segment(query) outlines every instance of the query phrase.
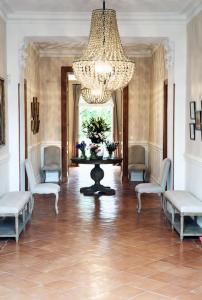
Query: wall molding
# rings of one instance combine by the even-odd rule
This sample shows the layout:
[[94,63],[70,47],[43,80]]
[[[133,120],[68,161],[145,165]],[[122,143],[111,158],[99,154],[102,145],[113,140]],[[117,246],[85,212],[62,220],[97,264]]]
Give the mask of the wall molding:
[[[78,21],[90,22],[91,16],[91,12],[44,12],[40,13],[40,12],[25,11],[19,12],[14,13],[10,12],[6,13],[8,22],[32,21],[45,21],[43,20],[50,21]],[[126,12],[117,12],[117,19],[122,22],[140,21],[151,22],[156,21],[154,22],[163,21],[168,22],[168,21],[180,23],[185,23],[187,18],[186,14],[178,13],[165,13],[161,12],[157,13],[148,13]],[[189,13],[187,10],[187,14]]]
[[5,154],[1,154],[0,157],[0,165],[4,164],[9,162],[10,156],[10,154],[8,153],[3,153]]
[[51,146],[52,145],[61,147],[61,141],[57,141],[59,140],[55,141],[41,141],[40,143],[41,147]]
[[187,19],[187,23],[189,23],[201,10],[202,12],[202,1],[200,0],[199,2],[194,4],[192,3],[188,8],[187,13],[186,11]]
[[41,143],[39,141],[39,143],[32,145],[28,147],[28,152],[30,153],[34,151],[36,149],[34,148],[40,147]]
[[201,167],[202,169],[202,157],[196,156],[186,153],[184,155],[186,162],[189,162],[197,166],[197,167]]

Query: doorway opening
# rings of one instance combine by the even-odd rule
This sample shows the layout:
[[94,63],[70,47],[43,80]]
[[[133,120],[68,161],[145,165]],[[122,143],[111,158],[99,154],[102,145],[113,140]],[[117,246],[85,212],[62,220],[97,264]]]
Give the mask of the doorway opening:
[[114,107],[112,99],[111,99],[107,102],[103,104],[98,104],[92,105],[94,104],[89,104],[84,100],[82,96],[80,96],[79,105],[79,116],[78,137],[78,141],[80,142],[85,140],[86,144],[90,144],[92,142],[90,140],[86,138],[85,134],[83,133],[82,126],[83,122],[88,121],[93,117],[95,118],[102,117],[106,122],[109,125],[110,129],[106,134],[106,136],[107,140],[112,141],[113,139],[113,134],[114,130],[113,125],[113,105]]

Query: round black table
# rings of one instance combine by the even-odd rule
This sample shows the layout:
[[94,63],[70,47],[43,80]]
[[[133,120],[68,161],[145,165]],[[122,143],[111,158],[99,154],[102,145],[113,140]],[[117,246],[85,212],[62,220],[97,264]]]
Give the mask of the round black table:
[[102,164],[112,164],[114,165],[119,164],[122,162],[122,158],[108,158],[98,159],[94,159],[86,158],[88,159],[76,158],[71,158],[72,162],[78,164],[94,164],[94,168],[91,170],[90,175],[94,182],[95,182],[92,186],[80,188],[80,192],[87,196],[91,196],[95,194],[96,193],[98,193],[106,195],[113,195],[115,194],[115,190],[107,186],[100,185],[100,181],[104,178],[104,172],[102,168],[99,166]]

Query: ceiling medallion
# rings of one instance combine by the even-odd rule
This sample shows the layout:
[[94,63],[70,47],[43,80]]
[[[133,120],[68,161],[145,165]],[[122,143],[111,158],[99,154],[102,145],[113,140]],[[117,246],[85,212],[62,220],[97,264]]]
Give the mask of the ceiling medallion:
[[73,65],[74,73],[78,81],[80,81],[83,86],[89,89],[101,89],[109,91],[113,91],[127,86],[133,75],[135,67],[134,62],[125,55],[121,42],[118,29],[115,10],[109,9],[105,9],[105,1],[103,1],[103,9],[97,9],[92,12],[91,26],[89,39],[87,47],[85,48],[81,57],[74,60]]

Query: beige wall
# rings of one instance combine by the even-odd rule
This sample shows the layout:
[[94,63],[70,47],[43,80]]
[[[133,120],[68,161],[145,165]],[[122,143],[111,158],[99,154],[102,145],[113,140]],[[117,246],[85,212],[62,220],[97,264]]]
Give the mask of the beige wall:
[[[163,113],[164,91],[164,81],[167,77],[165,67],[164,48],[161,44],[153,53],[152,57],[135,58],[136,66],[135,73],[129,85],[129,146],[135,144],[140,144],[146,148],[146,162],[148,161],[150,180],[158,182],[159,178],[161,159],[162,161],[163,137]],[[130,156],[128,160],[132,160]]]
[[40,141],[41,129],[40,127],[39,133],[35,134],[32,133],[31,128],[31,102],[33,101],[33,97],[37,97],[40,104],[40,116],[39,116],[41,119],[41,103],[39,89],[39,55],[37,50],[33,44],[29,44],[27,48],[27,59],[26,66],[24,72],[24,77],[27,81],[27,118],[28,122],[27,126],[28,130],[28,143],[29,147],[33,147],[31,146],[38,144]]
[[40,57],[40,97],[42,101],[42,117],[43,121],[41,125],[41,132],[42,136],[41,137],[42,141],[47,143],[55,141],[56,142],[61,141],[61,66],[71,66],[72,64],[73,58],[68,58],[52,57],[54,58],[46,57]]
[[6,90],[7,92],[6,83],[6,33],[6,25],[3,19],[0,16],[0,77],[5,80],[5,99],[6,119],[6,145],[4,146],[0,146],[0,176],[1,180],[0,187],[0,195],[5,192],[8,191],[9,182],[8,181],[8,160],[9,162],[8,146],[7,123],[8,125],[7,118],[7,95]]
[[129,143],[146,142],[147,144],[149,137],[149,109],[150,103],[151,81],[151,58],[147,57],[142,58],[136,58],[135,61],[136,67],[134,75],[129,85]]
[[[27,123],[28,145],[28,156],[32,163],[34,170],[36,176],[38,181],[40,180],[40,166],[41,162],[40,155],[41,130],[41,125],[43,121],[42,116],[42,105],[40,97],[39,86],[40,79],[39,76],[39,56],[37,48],[31,42],[27,48],[27,58],[26,65],[24,71],[24,77],[27,81]],[[39,113],[40,125],[39,132],[35,135],[31,130],[31,102],[33,101],[33,97],[37,97],[39,103]]]
[[153,181],[159,182],[160,170],[161,163],[163,156],[163,119],[164,97],[164,81],[167,77],[167,73],[165,67],[165,53],[164,46],[160,45],[154,52],[152,56],[151,81],[151,99],[150,103],[149,132],[149,159],[148,157],[149,162],[149,166],[150,180]]
[[163,141],[163,114],[164,92],[164,81],[166,78],[165,63],[164,52],[164,48],[161,44],[158,48],[153,54],[152,59],[151,90],[150,112],[149,133],[149,142],[153,144],[154,144],[162,149],[163,145],[162,143]]

